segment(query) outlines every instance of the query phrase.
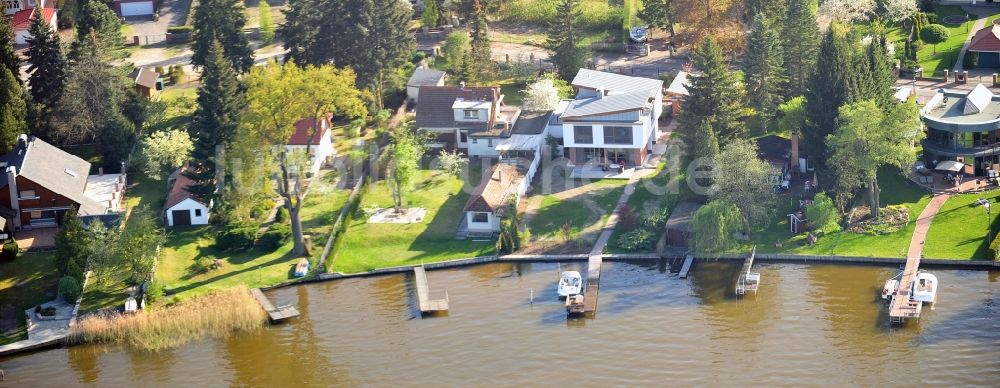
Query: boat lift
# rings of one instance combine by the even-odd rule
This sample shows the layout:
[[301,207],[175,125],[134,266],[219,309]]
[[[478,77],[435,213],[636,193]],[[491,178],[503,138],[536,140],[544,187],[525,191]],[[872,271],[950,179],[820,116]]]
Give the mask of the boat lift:
[[745,260],[736,282],[735,291],[738,297],[744,295],[749,291],[751,291],[756,295],[759,285],[761,276],[760,273],[751,272],[756,250],[756,246],[754,246],[750,256]]

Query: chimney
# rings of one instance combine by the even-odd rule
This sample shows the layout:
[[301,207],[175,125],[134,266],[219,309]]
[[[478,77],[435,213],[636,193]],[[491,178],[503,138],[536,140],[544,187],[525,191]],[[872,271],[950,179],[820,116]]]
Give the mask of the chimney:
[[790,167],[794,168],[798,165],[799,161],[799,138],[797,133],[793,133],[791,137],[791,162],[790,160],[791,165]]
[[28,139],[28,135],[26,134],[20,134],[18,137],[18,146],[21,148],[25,148],[27,147]]
[[459,83],[460,87],[461,90],[465,90],[466,85],[465,81],[462,81]]
[[[15,211],[15,216],[11,218],[14,224],[15,230],[19,230],[22,225],[21,220],[21,215],[18,198],[19,194],[16,177],[17,177],[17,168],[14,166],[8,166],[6,170],[8,181],[8,186],[10,201],[10,208]],[[26,135],[21,135],[20,139]]]
[[98,170],[98,175],[103,177],[104,173],[103,167],[99,167]]

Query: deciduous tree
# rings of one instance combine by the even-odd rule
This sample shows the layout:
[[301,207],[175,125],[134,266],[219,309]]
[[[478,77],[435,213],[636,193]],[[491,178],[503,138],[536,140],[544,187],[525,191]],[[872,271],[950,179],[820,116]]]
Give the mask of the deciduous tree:
[[523,91],[524,97],[522,104],[523,108],[528,111],[547,111],[555,109],[559,103],[560,99],[559,91],[551,78],[541,78],[531,84]]
[[638,12],[638,16],[647,23],[651,27],[658,28],[669,33],[672,38],[675,34],[674,27],[674,15],[672,7],[672,0],[643,0],[643,8]]
[[936,54],[936,45],[944,42],[948,40],[950,36],[950,31],[942,25],[938,24],[931,24],[921,29],[920,36],[921,40],[934,46],[934,54]]
[[437,0],[425,0],[424,5],[424,9],[421,14],[421,21],[425,27],[433,29],[438,27],[441,15]]
[[261,39],[266,43],[270,43],[274,40],[276,31],[271,12],[271,8],[267,0],[260,0],[258,7],[259,19],[259,24]]
[[741,230],[743,223],[743,217],[737,207],[727,202],[715,200],[701,207],[693,216],[691,222],[691,229],[692,233],[689,243],[695,253],[714,253],[723,252],[736,247],[737,243],[733,235]]
[[401,212],[405,195],[411,190],[419,169],[419,162],[425,151],[423,139],[420,132],[412,128],[404,128],[393,133],[390,147],[389,174],[395,208],[397,212]]
[[744,218],[743,229],[746,233],[752,232],[753,228],[764,226],[773,220],[777,196],[774,191],[775,179],[779,174],[772,169],[769,163],[759,159],[757,145],[748,140],[737,140],[727,145],[715,159],[715,164],[713,168],[713,184],[710,197],[714,200],[721,200],[734,205],[739,209]]
[[178,129],[155,132],[150,134],[142,140],[142,155],[145,173],[151,178],[157,180],[162,179],[189,160],[194,145],[188,132]]
[[820,15],[833,21],[845,23],[850,23],[864,21],[868,20],[875,15],[876,7],[876,0],[825,0],[819,8]]

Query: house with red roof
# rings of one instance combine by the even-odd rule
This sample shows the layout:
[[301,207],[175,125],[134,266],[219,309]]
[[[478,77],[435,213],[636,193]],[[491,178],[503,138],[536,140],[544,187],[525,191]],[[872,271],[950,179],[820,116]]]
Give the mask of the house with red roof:
[[57,20],[57,10],[50,7],[46,0],[2,0],[0,2],[3,6],[4,14],[11,18],[11,22],[14,30],[15,41],[15,45],[24,45],[28,44],[28,40],[31,36],[29,30],[32,21],[36,16],[35,7],[41,7],[42,15],[46,24],[48,24],[54,31],[58,31]]
[[212,204],[212,200],[196,194],[190,190],[194,182],[184,174],[187,166],[176,171],[169,184],[170,188],[164,206],[164,215],[167,226],[208,225],[210,214],[209,212]]
[[331,121],[332,115],[329,114],[320,121],[319,125],[315,125],[316,120],[311,118],[300,120],[294,124],[295,130],[286,145],[286,152],[307,152],[309,157],[307,171],[307,176],[316,175],[324,164],[329,163],[335,154],[332,139],[332,128]]
[[978,59],[976,64],[978,67],[995,68],[1000,67],[1000,25],[996,24],[992,24],[976,32],[969,44],[968,52],[974,52],[978,54]]

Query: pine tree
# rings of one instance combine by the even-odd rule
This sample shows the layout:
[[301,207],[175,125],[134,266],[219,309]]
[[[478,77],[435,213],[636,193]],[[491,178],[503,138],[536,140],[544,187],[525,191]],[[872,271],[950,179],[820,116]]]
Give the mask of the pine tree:
[[197,100],[198,106],[192,117],[191,134],[195,141],[195,147],[191,154],[192,162],[187,176],[196,182],[191,191],[204,195],[212,195],[215,190],[215,179],[217,169],[216,150],[218,146],[227,146],[234,136],[241,120],[241,115],[246,105],[245,98],[239,82],[230,62],[223,55],[224,50],[219,42],[215,40],[210,47],[204,68],[202,85],[199,87]]
[[[824,142],[827,136],[835,131],[838,110],[848,99],[851,86],[851,74],[853,70],[853,50],[841,27],[837,25],[832,25],[825,35],[819,51],[818,62],[823,64],[823,71],[817,71],[811,76],[806,97],[806,109],[809,119],[809,124],[803,131],[803,147],[812,164],[816,166],[820,173],[825,175],[828,170],[826,169],[827,151]],[[821,181],[828,181],[829,176],[821,177]]]
[[480,81],[485,81],[489,79],[492,71],[492,61],[490,55],[490,44],[488,34],[488,28],[486,18],[486,14],[479,0],[476,0],[474,4],[473,18],[470,24],[470,50],[468,59],[472,62],[468,64],[475,73],[475,77]]
[[59,99],[66,81],[67,73],[67,63],[61,48],[60,38],[44,21],[39,6],[29,28],[29,32],[31,36],[27,41],[30,46],[27,51],[28,61],[30,65],[28,69],[30,90],[34,104],[49,108]]
[[737,72],[730,71],[728,63],[724,60],[721,48],[710,35],[704,42],[693,50],[691,57],[694,73],[689,77],[688,94],[682,102],[683,109],[679,117],[681,139],[687,142],[691,138],[690,133],[703,123],[707,122],[714,132],[719,143],[724,146],[733,140],[744,137],[747,131],[743,120],[747,115],[747,109],[744,104],[746,100],[746,92]]
[[747,40],[746,54],[742,63],[746,87],[750,106],[755,109],[762,130],[766,134],[768,124],[775,116],[778,105],[783,102],[781,85],[783,84],[783,59],[782,50],[777,32],[772,29],[771,24],[763,14],[759,14],[754,19]]
[[319,41],[323,38],[329,38],[329,35],[322,35],[323,27],[331,25],[335,28],[341,28],[346,32],[346,27],[341,23],[347,15],[344,9],[344,2],[331,2],[329,12],[319,12],[321,0],[289,0],[284,10],[286,22],[279,27],[284,43],[284,48],[289,51],[285,56],[286,61],[290,60],[300,65],[309,65],[318,66],[330,60],[333,47],[329,44],[321,46]]
[[24,88],[10,70],[0,66],[0,154],[4,154],[13,149],[16,144],[17,138],[20,134],[28,133],[27,120],[27,105]]
[[691,143],[689,149],[689,155],[693,158],[702,158],[700,157],[714,158],[718,155],[720,151],[718,142],[714,132],[707,121],[704,121],[694,127],[695,129],[691,137]]
[[21,82],[20,77],[20,59],[15,52],[13,47],[14,43],[14,36],[12,27],[10,23],[10,18],[0,18],[0,68],[6,68],[12,72],[20,85]]
[[125,38],[122,34],[121,29],[122,25],[121,20],[105,3],[98,1],[90,1],[81,7],[81,12],[75,21],[76,34],[77,38],[73,43],[70,57],[75,58],[82,42],[84,42],[86,37],[92,34],[96,37],[98,48],[103,57],[109,60],[123,59],[127,56],[121,49]]
[[788,8],[789,0],[745,0],[744,13],[743,17],[746,22],[751,23],[756,19],[758,15],[762,15],[770,22],[775,25],[779,25],[786,15]]
[[820,31],[816,21],[815,0],[789,0],[787,15],[784,19],[784,27],[781,35],[784,58],[784,65],[787,70],[788,80],[785,90],[785,97],[790,98],[805,94],[809,79],[816,67],[816,59],[820,36]]
[[897,102],[894,96],[894,92],[896,77],[894,67],[894,58],[890,57],[887,46],[885,36],[874,36],[864,47],[864,52],[856,55],[855,66],[855,71],[850,74],[853,79],[845,102],[850,103],[866,100],[873,100],[884,111],[888,111]]
[[229,0],[203,0],[196,9],[194,16],[194,40],[192,44],[193,54],[190,62],[197,66],[205,66],[208,61],[210,46],[217,40],[223,47],[225,56],[230,62],[236,71],[242,73],[248,71],[253,64],[253,54],[243,30],[246,21],[244,11],[243,2],[236,2]]
[[559,77],[567,81],[572,79],[578,71],[586,64],[587,53],[577,42],[578,29],[576,24],[582,17],[582,12],[579,0],[562,0],[556,8],[557,17],[550,22],[548,32],[548,46],[554,51],[553,60]]

